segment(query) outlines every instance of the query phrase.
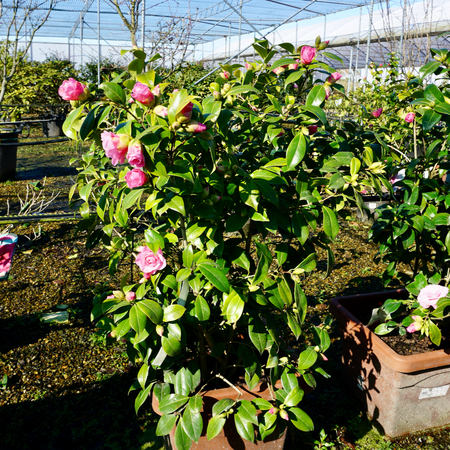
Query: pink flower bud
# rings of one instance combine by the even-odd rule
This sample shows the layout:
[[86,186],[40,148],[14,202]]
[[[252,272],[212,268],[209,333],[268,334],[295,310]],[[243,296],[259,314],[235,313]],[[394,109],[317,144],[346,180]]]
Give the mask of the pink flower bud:
[[227,71],[223,71],[220,75],[222,78],[228,80],[230,77],[230,73]]
[[155,328],[156,333],[161,337],[162,335],[163,337],[164,331],[164,327],[161,325],[157,325]]
[[154,109],[153,112],[160,117],[167,117],[168,113],[168,108],[161,105],[157,105]]
[[134,99],[147,106],[151,106],[153,105],[155,100],[152,92],[148,86],[140,82],[137,82],[134,86],[131,95]]
[[324,87],[326,94],[325,98],[327,101],[330,96],[332,92],[331,88],[327,85],[324,85]]
[[301,56],[300,60],[302,64],[307,65],[311,64],[311,63],[314,59],[317,52],[317,49],[312,47],[307,46],[303,46],[301,50]]
[[130,301],[134,301],[136,298],[136,293],[131,291],[127,293],[125,299],[126,297],[126,300]]
[[282,73],[286,70],[287,66],[288,65],[284,65],[284,66],[277,67],[277,68],[273,70],[274,73],[278,75]]
[[185,123],[191,120],[193,107],[194,106],[192,102],[189,102],[176,116],[175,120],[181,123]]
[[138,187],[140,187],[147,183],[149,180],[147,176],[142,170],[138,169],[134,169],[126,173],[125,178],[128,187],[131,189]]
[[89,89],[83,84],[79,82],[72,78],[68,78],[70,79],[63,81],[62,85],[58,88],[58,93],[64,100],[69,101],[84,101],[89,97],[90,93]]
[[203,124],[193,120],[190,120],[187,124],[185,128],[187,132],[192,133],[203,133],[205,130],[206,132],[206,125]]
[[107,295],[106,299],[113,299],[116,297],[112,294],[108,296]]
[[328,78],[327,76],[326,82],[327,82],[331,85],[335,84],[342,76],[339,72],[333,72]]
[[383,108],[379,108],[375,110],[371,113],[373,117],[378,118],[382,114],[383,110]]
[[410,123],[414,122],[415,118],[415,113],[411,113],[413,112],[406,114],[405,118],[403,119],[408,123]]
[[285,411],[284,409],[279,411],[279,414],[281,418],[287,421],[289,421],[289,416],[286,410]]
[[312,135],[316,133],[318,129],[318,126],[316,125],[311,125],[307,127],[309,132],[309,135]]
[[251,64],[247,62],[245,62],[245,67],[247,70],[251,70],[253,68]]
[[155,86],[152,90],[152,92],[154,96],[159,96],[160,94],[160,88],[159,84]]

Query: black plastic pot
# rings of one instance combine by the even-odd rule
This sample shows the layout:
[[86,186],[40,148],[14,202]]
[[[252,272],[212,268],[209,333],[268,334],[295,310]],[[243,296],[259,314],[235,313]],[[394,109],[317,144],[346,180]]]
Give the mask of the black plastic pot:
[[60,115],[58,116],[44,116],[41,118],[50,119],[42,122],[42,127],[43,133],[45,137],[55,137],[64,136],[62,128],[65,118],[64,116]]
[[9,181],[15,180],[16,173],[17,155],[17,149],[18,137],[21,130],[13,130],[9,131],[0,131],[0,182]]

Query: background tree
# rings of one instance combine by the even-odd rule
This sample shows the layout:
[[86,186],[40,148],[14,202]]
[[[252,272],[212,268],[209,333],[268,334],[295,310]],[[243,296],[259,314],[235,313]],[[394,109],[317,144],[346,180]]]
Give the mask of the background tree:
[[[0,1],[0,27],[3,31],[4,39],[0,45],[0,105],[5,95],[7,85],[11,81],[19,66],[24,60],[36,33],[47,20],[51,12],[56,5],[58,0],[9,0],[5,1]],[[25,28],[27,31],[27,38],[24,44],[19,47],[19,40],[25,33]]]

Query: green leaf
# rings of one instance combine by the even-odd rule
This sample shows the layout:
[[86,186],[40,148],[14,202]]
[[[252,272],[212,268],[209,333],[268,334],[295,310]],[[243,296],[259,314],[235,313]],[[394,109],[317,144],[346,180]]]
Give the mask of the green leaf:
[[183,315],[185,311],[185,307],[182,306],[178,304],[168,305],[163,311],[164,311],[163,321],[166,322],[170,322],[174,321],[178,319]]
[[426,64],[420,68],[419,72],[420,80],[422,80],[427,76],[434,73],[441,66],[441,62],[435,61],[431,61]]
[[315,351],[313,347],[308,347],[307,349],[301,352],[298,362],[297,366],[299,370],[306,370],[310,368],[310,367],[314,365],[318,357],[318,353]]
[[333,210],[326,206],[322,206],[323,216],[323,227],[325,234],[333,239],[338,235],[339,231],[339,226],[337,218]]
[[208,303],[203,297],[199,295],[196,299],[195,302],[195,315],[200,322],[209,320],[210,316],[210,308]]
[[235,403],[233,400],[229,399],[223,399],[218,401],[218,402],[214,404],[212,410],[213,416],[217,416],[223,412],[228,411]]
[[252,423],[242,418],[242,417],[239,413],[235,413],[237,414],[234,414],[234,418],[236,429],[239,435],[243,438],[249,441],[254,442],[255,433],[254,432],[254,428]]
[[170,394],[163,397],[159,404],[159,409],[162,414],[169,414],[179,409],[185,405],[189,401],[189,397],[184,395],[176,394]]
[[248,92],[253,92],[257,94],[262,94],[259,90],[254,87],[250,85],[240,85],[234,87],[227,92],[227,96],[245,93]]
[[145,328],[147,321],[147,317],[143,311],[136,305],[135,303],[130,310],[129,316],[130,322],[131,327],[136,331],[137,335],[140,335],[141,333]]
[[129,193],[127,194],[123,200],[122,205],[123,209],[127,209],[139,202],[140,198],[142,195],[144,191],[144,189],[134,189]]
[[267,331],[261,319],[257,316],[250,316],[249,321],[249,325],[248,330],[250,339],[255,346],[258,351],[262,354],[266,347],[267,337]]
[[240,318],[243,312],[245,302],[244,301],[239,293],[231,289],[231,292],[224,301],[222,313],[228,323],[232,324],[237,322]]
[[441,120],[442,116],[442,115],[430,109],[431,110],[425,110],[425,113],[423,114],[422,121],[422,126],[425,132],[431,129]]
[[168,355],[173,357],[174,356],[178,355],[181,351],[182,347],[181,348],[181,343],[176,338],[171,335],[167,336],[169,337],[162,336],[161,341],[162,348],[165,352]]
[[143,403],[149,398],[149,394],[152,387],[153,387],[154,383],[150,383],[145,390],[141,390],[137,396],[135,400],[135,411],[137,415],[139,413],[138,412]]
[[143,300],[135,304],[153,323],[157,325],[162,323],[163,318],[163,310],[159,304],[152,300]]
[[320,85],[317,85],[312,88],[307,97],[306,102],[306,106],[320,106],[324,101],[326,97],[326,92],[324,86]]
[[203,421],[200,412],[193,412],[189,406],[188,406],[183,414],[182,421],[182,425],[185,432],[189,438],[197,443],[200,438],[203,426]]
[[289,413],[291,413],[296,417],[290,420],[294,425],[297,428],[301,431],[307,432],[312,431],[314,430],[314,426],[313,422],[309,416],[302,410],[299,408],[294,407],[296,408],[291,408],[289,409]]
[[445,99],[443,95],[437,86],[433,84],[428,84],[430,85],[427,85],[424,91],[424,97],[428,100],[436,102],[445,102]]
[[222,430],[225,424],[226,420],[225,418],[219,416],[215,416],[210,419],[210,420],[207,427],[207,440],[211,440],[219,434]]
[[439,346],[441,342],[442,335],[440,330],[431,320],[428,322],[429,326],[430,340],[437,346]]
[[177,450],[190,450],[190,449],[192,445],[192,441],[185,431],[184,428],[181,423],[179,423],[175,431],[174,442],[175,440],[175,445]]
[[180,213],[181,215],[186,216],[185,208],[183,198],[179,196],[173,196],[167,203],[166,201],[166,205],[168,208]]
[[293,139],[289,145],[287,152],[287,165],[289,169],[293,169],[302,161],[308,149],[308,143],[303,133],[298,133]]
[[211,264],[199,264],[197,266],[202,274],[218,289],[223,292],[228,293],[230,292],[230,286],[228,280],[221,270]]
[[114,102],[120,104],[125,104],[126,102],[126,96],[121,86],[116,83],[108,82],[103,82],[99,87],[101,90],[102,88],[104,92],[107,97]]
[[95,107],[90,111],[84,120],[79,132],[80,136],[80,139],[84,141],[93,129],[95,122],[96,115],[99,107]]
[[296,386],[292,391],[288,392],[288,394],[284,402],[284,404],[290,407],[296,406],[301,402],[303,398],[304,392],[299,386]]
[[177,421],[177,416],[172,414],[163,414],[160,418],[157,425],[156,432],[155,432],[157,436],[164,436],[170,433],[170,432],[175,425]]

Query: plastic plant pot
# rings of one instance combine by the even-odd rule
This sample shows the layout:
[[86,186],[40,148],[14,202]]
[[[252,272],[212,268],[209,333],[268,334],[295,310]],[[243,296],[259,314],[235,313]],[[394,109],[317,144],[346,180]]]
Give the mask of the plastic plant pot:
[[21,130],[16,130],[7,132],[1,131],[0,134],[0,182],[9,181],[14,181],[16,176],[17,151],[17,147],[18,137]]
[[342,336],[342,359],[347,378],[353,390],[362,402],[377,427],[387,436],[395,437],[450,424],[450,349],[437,350],[419,354],[401,355],[396,352],[367,327],[363,323],[361,318],[365,317],[369,318],[373,309],[379,307],[389,298],[408,298],[408,293],[405,289],[335,298],[331,302],[330,310],[337,319]]
[[8,280],[10,269],[11,271],[13,257],[15,248],[18,238],[18,236],[12,233],[6,234],[0,234],[0,281]]

